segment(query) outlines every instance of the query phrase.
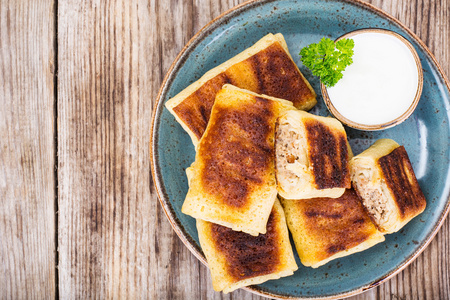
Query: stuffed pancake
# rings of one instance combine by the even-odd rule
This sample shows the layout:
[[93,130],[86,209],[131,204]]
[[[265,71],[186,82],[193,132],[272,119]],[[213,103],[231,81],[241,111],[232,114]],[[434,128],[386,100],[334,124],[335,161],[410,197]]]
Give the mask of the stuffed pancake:
[[369,148],[360,154],[352,158],[350,162],[350,167],[353,186],[361,198],[363,203],[374,222],[383,233],[392,233],[398,231],[413,218],[422,212],[426,206],[426,200],[417,180],[415,175],[405,148],[394,141],[389,139],[380,139]]
[[295,110],[284,113],[277,121],[276,134],[276,173],[279,195],[287,199],[303,199],[319,197],[330,197],[335,198],[341,196],[347,188],[351,187],[350,175],[348,167],[348,163],[352,153],[347,141],[347,135],[341,123],[334,118],[317,116],[303,111]]
[[201,246],[207,260],[211,273],[213,284],[213,288],[217,291],[222,291],[227,293],[241,287],[261,283],[269,280],[291,275],[298,268],[294,258],[293,252],[289,240],[289,235],[283,210],[278,200],[274,203],[267,225],[267,233],[254,236],[242,232],[234,231],[227,227],[201,220],[197,220],[197,227]]
[[353,189],[348,189],[340,198],[317,198],[298,200],[288,200],[282,199],[282,204],[284,208],[288,227],[292,235],[298,254],[303,265],[316,268],[325,264],[332,260],[365,250],[380,242],[385,240],[383,234],[379,232],[362,205],[357,195]]

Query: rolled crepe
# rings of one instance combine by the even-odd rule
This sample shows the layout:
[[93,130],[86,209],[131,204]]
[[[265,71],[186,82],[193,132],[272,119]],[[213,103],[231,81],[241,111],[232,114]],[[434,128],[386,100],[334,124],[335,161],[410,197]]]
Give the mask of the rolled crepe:
[[267,233],[256,236],[252,236],[242,232],[233,231],[229,228],[219,225],[201,220],[197,220],[197,227],[201,246],[206,258],[211,272],[213,287],[216,291],[230,292],[241,287],[261,283],[269,280],[291,275],[298,267],[295,261],[286,224],[284,213],[279,201],[275,201],[267,226]]
[[319,197],[328,197],[335,198],[341,196],[347,188],[351,187],[350,175],[348,165],[351,150],[348,145],[346,133],[341,123],[334,118],[318,116],[297,110],[284,113],[277,121],[276,134],[276,173],[279,195],[287,199],[305,199]]
[[198,80],[190,85],[166,103],[167,108],[181,125],[189,134],[195,147],[206,129],[216,94],[224,84],[229,84],[258,93],[292,101],[298,109],[309,110],[316,104],[316,95],[310,84],[304,77],[290,56],[286,43],[281,33],[275,35],[268,34],[251,47],[245,50],[236,56],[207,72]]
[[226,85],[217,95],[206,131],[199,143],[194,163],[187,170],[189,189],[182,207],[182,212],[198,219],[202,219],[254,235],[266,232],[266,224],[277,194],[275,175],[274,146],[275,123],[278,116],[286,110],[295,109],[289,101],[274,98],[260,95],[231,86]]
[[352,183],[355,189],[362,199],[362,201],[374,222],[383,233],[392,233],[398,231],[413,218],[422,212],[426,206],[426,200],[416,178],[407,153],[404,147],[389,139],[380,139],[365,151],[351,159],[350,164]]
[[348,189],[340,198],[321,198],[305,199],[300,201],[296,200],[288,200],[282,199],[282,204],[285,211],[288,227],[292,235],[298,254],[303,265],[316,268],[325,264],[332,260],[365,250],[376,244],[385,240],[383,234],[379,232],[368,216],[357,195],[353,189]]

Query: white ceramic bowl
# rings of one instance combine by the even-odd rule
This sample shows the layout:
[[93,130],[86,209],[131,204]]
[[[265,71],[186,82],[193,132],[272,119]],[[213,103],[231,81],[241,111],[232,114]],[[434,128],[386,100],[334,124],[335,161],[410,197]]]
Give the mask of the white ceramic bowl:
[[321,83],[321,90],[326,105],[332,114],[343,123],[351,127],[362,130],[382,130],[396,125],[404,121],[412,114],[418,103],[422,92],[423,80],[423,73],[420,60],[413,46],[402,36],[392,31],[381,29],[363,29],[350,32],[336,39],[351,38],[355,40],[355,53],[353,57],[354,62],[343,73],[343,77],[333,88],[328,88]]

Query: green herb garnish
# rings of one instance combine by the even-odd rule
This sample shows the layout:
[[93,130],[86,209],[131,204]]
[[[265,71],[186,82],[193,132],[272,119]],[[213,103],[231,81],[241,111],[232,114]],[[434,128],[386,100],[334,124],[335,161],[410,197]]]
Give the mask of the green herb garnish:
[[304,65],[311,70],[313,75],[320,77],[321,82],[325,84],[328,88],[333,86],[343,77],[342,73],[346,67],[353,63],[352,57],[353,55],[354,41],[351,39],[341,39],[335,43],[333,40],[323,37],[320,42],[311,44],[300,51],[301,60]]

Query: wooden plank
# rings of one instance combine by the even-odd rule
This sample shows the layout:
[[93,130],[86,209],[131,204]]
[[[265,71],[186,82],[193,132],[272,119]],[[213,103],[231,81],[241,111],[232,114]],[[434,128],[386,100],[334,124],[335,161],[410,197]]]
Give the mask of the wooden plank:
[[55,34],[54,19],[54,1],[0,1],[0,139],[2,143],[0,149],[0,299],[23,299],[27,298],[50,299],[55,297],[55,176],[54,172],[55,152],[54,129],[54,75],[55,59],[54,38]]
[[58,8],[58,129],[59,235],[59,293],[61,298],[84,299],[136,298],[140,296],[147,298],[155,287],[155,268],[151,263],[154,250],[150,240],[157,237],[154,232],[156,197],[153,193],[149,169],[149,137],[152,106],[152,79],[159,64],[153,57],[154,46],[151,39],[155,29],[151,21],[150,9],[153,1],[73,1],[59,1]]

